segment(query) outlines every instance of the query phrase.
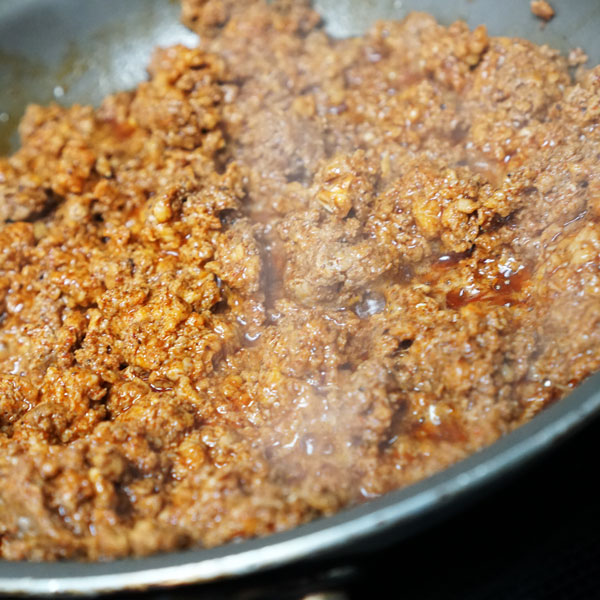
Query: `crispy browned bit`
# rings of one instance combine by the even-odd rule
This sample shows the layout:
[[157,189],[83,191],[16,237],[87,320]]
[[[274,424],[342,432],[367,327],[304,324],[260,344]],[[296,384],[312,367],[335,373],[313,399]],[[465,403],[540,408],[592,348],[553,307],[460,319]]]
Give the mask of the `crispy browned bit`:
[[555,11],[551,5],[545,0],[532,0],[530,5],[532,13],[537,17],[545,21],[550,21],[555,15]]
[[184,20],[202,35],[199,47],[158,49],[150,64],[149,79],[134,90],[108,97],[98,109],[30,106],[21,125],[22,148],[0,162],[0,556],[5,559],[104,559],[216,544],[280,531],[422,479],[467,456],[525,422],[600,367],[600,127],[600,69],[581,70],[572,82],[568,66],[582,61],[519,39],[489,38],[483,26],[471,31],[461,22],[443,28],[430,16],[414,13],[401,22],[380,22],[359,39],[333,40],[318,27],[319,17],[303,2],[183,0]]

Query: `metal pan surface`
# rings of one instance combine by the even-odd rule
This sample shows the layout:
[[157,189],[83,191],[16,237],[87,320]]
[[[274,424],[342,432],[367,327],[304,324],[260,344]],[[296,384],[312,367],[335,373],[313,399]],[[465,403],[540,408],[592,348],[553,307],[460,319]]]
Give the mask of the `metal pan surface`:
[[[84,595],[208,581],[239,576],[329,554],[363,551],[367,548],[407,537],[448,511],[472,499],[586,423],[600,412],[600,373],[584,383],[573,394],[495,444],[448,469],[413,486],[281,534],[207,550],[197,550],[103,563],[0,563],[0,594],[52,595],[61,594]],[[13,130],[27,102],[97,103],[106,94],[135,85],[142,78],[152,47],[179,42],[193,45],[195,37],[178,23],[178,6],[169,0],[0,0],[0,151],[7,152],[14,143]],[[432,12],[443,24],[462,18],[472,26],[485,23],[491,34],[523,37],[567,51],[576,46],[584,47],[593,64],[600,63],[600,4],[595,0],[552,0],[558,16],[544,27],[530,14],[527,0],[456,0],[320,0],[315,3],[324,15],[329,31],[336,36],[358,34],[377,18],[400,18],[412,9]]]

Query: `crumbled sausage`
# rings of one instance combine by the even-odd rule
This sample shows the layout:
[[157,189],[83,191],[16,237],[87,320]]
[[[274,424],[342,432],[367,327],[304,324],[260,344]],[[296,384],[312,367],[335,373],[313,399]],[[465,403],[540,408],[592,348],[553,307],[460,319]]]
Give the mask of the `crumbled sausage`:
[[[183,0],[183,20],[201,35],[197,48],[179,46],[155,51],[146,81],[133,90],[107,97],[100,107],[29,107],[20,128],[22,146],[13,156],[0,159],[0,556],[4,559],[106,559],[222,543],[283,530],[420,480],[475,452],[530,419],[600,367],[600,127],[600,68],[579,71],[574,81],[568,68],[583,61],[581,52],[564,59],[557,51],[521,40],[489,37],[484,27],[440,26],[431,16],[415,13],[400,22],[378,22],[362,38],[329,39],[307,2],[247,0]],[[532,8],[548,15],[545,2]]]
[[555,12],[552,6],[545,0],[532,0],[530,5],[531,7],[531,12],[537,17],[545,21],[549,21],[555,16]]

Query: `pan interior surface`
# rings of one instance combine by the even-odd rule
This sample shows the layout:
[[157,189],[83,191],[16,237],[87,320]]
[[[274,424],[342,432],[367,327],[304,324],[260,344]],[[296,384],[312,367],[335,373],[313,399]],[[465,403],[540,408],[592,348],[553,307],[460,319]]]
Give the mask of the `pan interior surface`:
[[[322,552],[330,552],[370,535],[387,530],[397,539],[409,534],[418,519],[435,509],[441,509],[536,454],[589,418],[600,407],[599,376],[595,376],[569,397],[511,435],[478,454],[425,481],[362,506],[270,538],[217,548],[102,564],[20,564],[0,563],[0,592],[34,594],[86,594],[157,585],[171,585],[241,575],[261,569],[270,568]],[[178,5],[166,0],[25,0],[4,0],[0,8],[0,152],[6,153],[16,145],[14,131],[27,103],[98,103],[106,94],[130,88],[143,79],[152,47],[177,43],[193,45],[196,37],[178,23]],[[500,4],[491,0],[460,0],[450,3],[440,0],[319,0],[315,4],[325,18],[329,32],[336,36],[356,35],[379,18],[401,18],[413,9],[433,13],[443,24],[464,18],[472,27],[484,22],[492,35],[519,36],[566,51],[575,46],[583,47],[593,63],[600,62],[600,38],[596,35],[600,17],[600,5],[594,0],[581,0],[574,6],[566,0],[553,0],[558,16],[544,27],[529,13],[529,2],[510,0]]]

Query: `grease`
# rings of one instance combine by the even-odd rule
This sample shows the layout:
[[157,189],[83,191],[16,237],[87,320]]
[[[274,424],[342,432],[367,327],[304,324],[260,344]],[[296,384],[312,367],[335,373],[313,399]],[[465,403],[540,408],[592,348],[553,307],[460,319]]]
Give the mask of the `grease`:
[[446,307],[456,310],[475,302],[485,302],[495,305],[508,307],[523,303],[525,299],[523,292],[531,278],[531,272],[527,267],[521,266],[514,270],[498,265],[497,276],[491,279],[479,271],[479,276],[475,284],[462,288],[449,291],[446,296]]

